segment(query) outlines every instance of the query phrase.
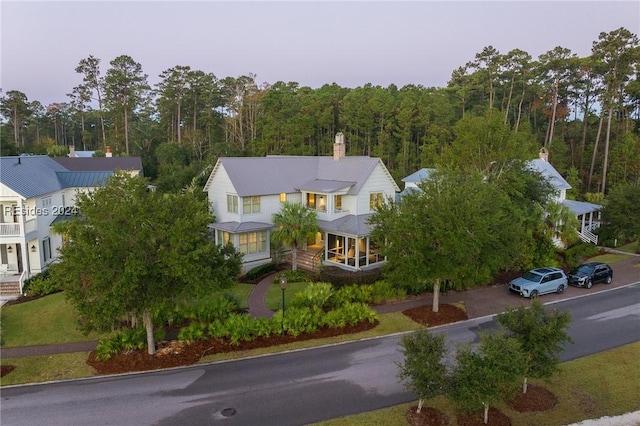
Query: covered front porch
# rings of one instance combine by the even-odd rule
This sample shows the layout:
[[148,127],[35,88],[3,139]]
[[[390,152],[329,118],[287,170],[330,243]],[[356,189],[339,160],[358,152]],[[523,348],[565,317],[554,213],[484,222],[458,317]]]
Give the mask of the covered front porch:
[[594,232],[601,225],[600,216],[600,210],[603,206],[592,203],[570,200],[564,200],[562,203],[570,209],[576,216],[580,224],[580,228],[578,230],[579,237],[582,241],[597,244],[598,240],[598,236]]

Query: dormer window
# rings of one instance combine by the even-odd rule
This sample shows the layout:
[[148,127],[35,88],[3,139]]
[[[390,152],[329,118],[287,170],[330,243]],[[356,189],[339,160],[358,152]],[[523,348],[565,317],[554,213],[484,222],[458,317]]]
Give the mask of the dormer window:
[[343,208],[342,203],[342,195],[335,195],[334,199],[335,205],[334,210],[336,213],[341,212]]

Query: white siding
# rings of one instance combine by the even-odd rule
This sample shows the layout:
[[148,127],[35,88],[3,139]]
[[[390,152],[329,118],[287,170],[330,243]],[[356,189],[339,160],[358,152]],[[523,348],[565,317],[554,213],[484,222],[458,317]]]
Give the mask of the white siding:
[[382,192],[385,200],[390,197],[394,200],[396,189],[393,181],[390,177],[381,164],[379,164],[374,170],[362,187],[358,195],[357,204],[357,212],[353,213],[359,215],[371,213],[369,206],[370,204],[370,194]]

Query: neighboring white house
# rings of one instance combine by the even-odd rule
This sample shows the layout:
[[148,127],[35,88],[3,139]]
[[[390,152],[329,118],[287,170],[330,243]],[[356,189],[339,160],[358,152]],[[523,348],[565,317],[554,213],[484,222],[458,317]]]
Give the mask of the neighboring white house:
[[381,160],[365,156],[346,156],[344,134],[338,133],[335,140],[333,156],[281,156],[220,158],[214,167],[205,187],[216,221],[210,226],[218,243],[230,242],[244,254],[244,271],[272,261],[273,253],[270,240],[274,227],[271,217],[280,210],[284,201],[300,203],[317,212],[320,231],[309,245],[317,246],[324,263],[354,271],[378,267],[384,259],[378,256],[378,251],[369,237],[371,226],[367,223],[377,205],[390,198],[393,200],[399,188]]
[[[528,162],[528,165],[531,170],[538,172],[549,181],[555,191],[553,196],[553,200],[566,206],[575,214],[580,224],[580,229],[577,230],[579,236],[582,241],[589,242],[596,244],[598,237],[592,231],[600,226],[599,211],[602,207],[596,204],[566,199],[566,191],[572,187],[549,162],[547,151],[543,148],[540,152],[540,158]],[[419,190],[419,183],[424,180],[428,179],[430,174],[435,169],[429,169],[423,168],[401,180],[405,183],[405,187],[400,196],[404,195],[407,191]]]
[[533,160],[528,163],[531,169],[538,172],[547,179],[556,191],[554,201],[561,203],[574,213],[580,224],[578,231],[578,236],[582,241],[597,244],[598,236],[592,232],[600,226],[600,210],[603,206],[592,203],[566,199],[566,191],[572,187],[559,173],[548,160],[548,153],[543,147],[540,152],[540,158]]
[[[41,272],[46,269],[48,265],[56,260],[58,249],[62,243],[62,237],[52,232],[51,225],[56,221],[68,218],[74,213],[75,199],[78,191],[87,191],[103,185],[114,170],[126,169],[114,156],[111,170],[93,170],[86,164],[89,170],[71,170],[55,159],[47,156],[13,156],[0,158],[0,263],[3,276],[1,281],[19,281],[21,286],[23,280]],[[96,160],[92,158],[64,158],[68,160]],[[106,165],[100,165],[97,169],[105,169]]]

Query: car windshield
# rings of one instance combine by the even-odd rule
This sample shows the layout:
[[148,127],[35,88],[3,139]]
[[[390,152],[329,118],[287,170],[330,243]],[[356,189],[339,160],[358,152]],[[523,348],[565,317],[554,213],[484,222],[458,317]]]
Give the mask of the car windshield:
[[542,277],[542,276],[538,274],[531,271],[528,271],[521,277],[529,281],[536,282],[536,283],[541,281]]
[[577,272],[586,273],[584,274],[589,274],[594,270],[594,266],[592,265],[582,265],[577,268]]

